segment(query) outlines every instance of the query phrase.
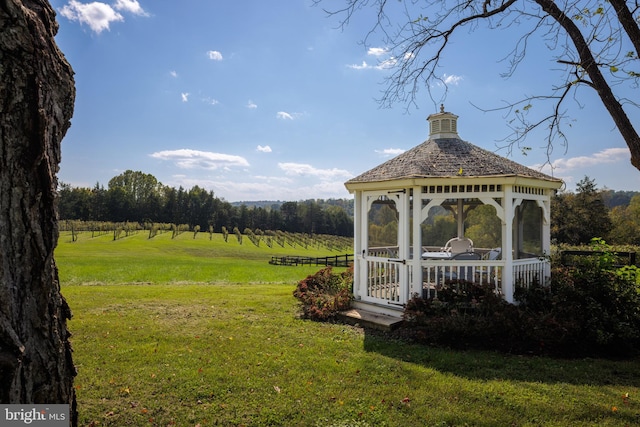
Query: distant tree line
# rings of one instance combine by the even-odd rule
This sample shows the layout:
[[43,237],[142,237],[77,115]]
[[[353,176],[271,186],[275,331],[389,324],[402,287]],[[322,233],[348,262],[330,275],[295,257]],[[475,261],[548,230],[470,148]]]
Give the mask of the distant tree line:
[[586,177],[577,184],[575,193],[565,192],[560,193],[552,199],[551,214],[551,236],[556,242],[577,245],[588,244],[593,237],[602,238],[611,244],[620,245],[640,245],[640,192],[625,192],[606,189],[598,189],[594,180]]
[[351,200],[337,199],[324,200],[316,199],[292,202],[274,202],[269,207],[265,204],[249,206],[245,204],[236,205],[219,198],[211,191],[195,186],[188,190],[163,185],[152,175],[137,171],[128,170],[110,180],[106,189],[98,183],[92,188],[75,187],[60,182],[58,203],[60,220],[124,222],[188,224],[192,229],[199,226],[203,231],[212,228],[218,232],[224,227],[229,230],[238,229],[279,230],[294,233],[328,234],[349,237],[353,237],[353,204]]
[[[345,199],[314,199],[292,202],[259,201],[231,203],[216,197],[213,192],[196,186],[188,190],[163,185],[152,175],[129,170],[109,180],[107,189],[97,183],[94,188],[78,188],[62,183],[59,189],[59,211],[61,220],[187,224],[192,229],[199,226],[202,231],[212,228],[219,233],[224,226],[227,230],[279,230],[294,233],[328,234],[349,237],[353,237],[353,201]],[[555,243],[574,245],[588,244],[593,237],[602,238],[612,244],[623,245],[627,244],[640,245],[640,192],[598,189],[594,180],[586,177],[576,185],[576,192],[560,192],[552,198],[551,237]],[[480,206],[469,213],[466,226],[467,232],[478,247],[490,247],[500,243],[501,224],[492,207]],[[443,208],[441,213],[432,217],[429,223],[423,225],[423,241],[444,242],[456,233],[455,221]],[[396,229],[393,224],[396,213],[389,208],[370,212],[370,234],[372,239],[383,242],[395,240]]]

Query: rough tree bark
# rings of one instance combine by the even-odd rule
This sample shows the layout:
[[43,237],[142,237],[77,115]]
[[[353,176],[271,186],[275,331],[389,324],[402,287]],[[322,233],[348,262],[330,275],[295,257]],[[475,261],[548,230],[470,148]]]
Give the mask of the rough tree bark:
[[58,28],[54,11],[47,0],[0,0],[0,402],[5,403],[71,404],[72,425],[76,425],[75,395],[73,384],[75,374],[66,322],[72,315],[60,291],[57,268],[53,256],[58,236],[56,198],[58,165],[60,161],[61,141],[70,125],[75,97],[73,70],[53,40]]

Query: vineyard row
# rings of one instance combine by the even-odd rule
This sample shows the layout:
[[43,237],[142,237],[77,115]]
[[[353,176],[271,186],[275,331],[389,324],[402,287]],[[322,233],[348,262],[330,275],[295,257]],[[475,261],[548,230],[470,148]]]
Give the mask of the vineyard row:
[[115,240],[142,232],[148,233],[148,239],[152,239],[159,234],[170,232],[172,240],[184,232],[192,232],[194,240],[201,232],[208,233],[211,241],[215,232],[221,233],[225,242],[228,242],[229,237],[235,238],[239,244],[243,244],[246,238],[254,245],[258,247],[263,244],[271,248],[274,244],[282,247],[289,246],[293,248],[325,248],[332,251],[343,251],[351,249],[353,244],[352,238],[340,236],[300,233],[293,233],[277,230],[265,230],[245,228],[242,232],[235,226],[230,232],[224,225],[218,232],[211,226],[206,230],[201,230],[200,226],[191,227],[186,224],[152,223],[125,222],[119,223],[113,222],[73,221],[68,220],[59,222],[59,230],[65,232],[70,232],[72,236],[72,241],[76,241],[80,233],[91,233],[91,238],[111,234]]

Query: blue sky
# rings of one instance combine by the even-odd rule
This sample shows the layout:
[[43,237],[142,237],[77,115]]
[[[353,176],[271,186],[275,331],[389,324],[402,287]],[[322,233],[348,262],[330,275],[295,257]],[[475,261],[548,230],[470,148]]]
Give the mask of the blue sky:
[[[110,179],[128,169],[150,173],[165,185],[188,188],[197,185],[228,201],[325,199],[351,197],[342,184],[351,178],[428,139],[427,116],[440,108],[423,90],[418,96],[418,109],[399,104],[383,110],[377,102],[393,59],[388,47],[373,36],[365,47],[362,43],[375,18],[366,10],[340,30],[339,20],[312,6],[310,0],[161,1],[109,0],[99,1],[51,0],[60,26],[56,41],[74,69],[77,93],[74,118],[63,144],[59,180],[75,186],[92,187],[98,182],[106,187]],[[511,48],[504,33],[477,33],[456,39],[440,70],[449,83],[445,109],[459,116],[457,129],[462,139],[494,152],[509,131],[503,112],[483,112],[474,106],[491,109],[553,84],[553,64],[543,44],[530,43],[527,61],[510,80],[500,77],[508,65],[500,61]],[[573,123],[566,129],[569,147],[556,146],[545,172],[564,179],[570,191],[587,174],[601,188],[640,191],[640,172],[631,166],[627,147],[595,95],[583,89],[578,103],[570,104]],[[516,149],[507,157],[536,169],[547,160],[544,133],[533,133],[526,142],[533,148],[525,157]],[[640,113],[630,110],[630,117],[640,128]],[[344,2],[327,0],[324,7],[339,6]],[[445,90],[434,85],[431,90],[438,96]]]

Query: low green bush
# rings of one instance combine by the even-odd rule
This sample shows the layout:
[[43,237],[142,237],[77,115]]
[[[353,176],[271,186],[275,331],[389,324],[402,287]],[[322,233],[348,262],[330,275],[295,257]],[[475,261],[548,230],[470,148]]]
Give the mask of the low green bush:
[[558,267],[553,269],[551,287],[536,287],[519,292],[518,298],[521,302],[522,309],[543,320],[539,339],[544,343],[549,343],[562,350],[561,354],[619,356],[640,353],[640,289],[636,281],[636,272],[628,269],[624,272],[601,268],[601,262],[590,264],[585,262],[579,267],[570,268]]
[[353,269],[352,267],[339,274],[333,273],[331,265],[309,276],[299,282],[293,294],[300,302],[303,317],[315,320],[328,320],[334,318],[338,312],[345,310],[349,308],[353,299],[352,289],[353,281]]
[[424,299],[416,295],[406,305],[404,313],[405,334],[420,342],[457,348],[475,348],[522,354],[542,354],[566,357],[600,356],[605,357],[624,357],[640,354],[640,287],[637,283],[638,271],[636,267],[615,268],[606,250],[601,256],[588,257],[572,267],[553,266],[550,285],[516,289],[516,305],[506,303],[489,287],[481,287],[468,283],[447,283],[436,298]]
[[438,298],[423,298],[416,295],[407,302],[403,315],[403,333],[419,342],[432,345],[441,345],[457,349],[477,349],[498,350],[510,353],[530,353],[538,350],[528,348],[528,343],[521,342],[521,330],[525,323],[517,307],[506,302],[489,287],[476,285],[468,282],[448,282],[438,293]]

